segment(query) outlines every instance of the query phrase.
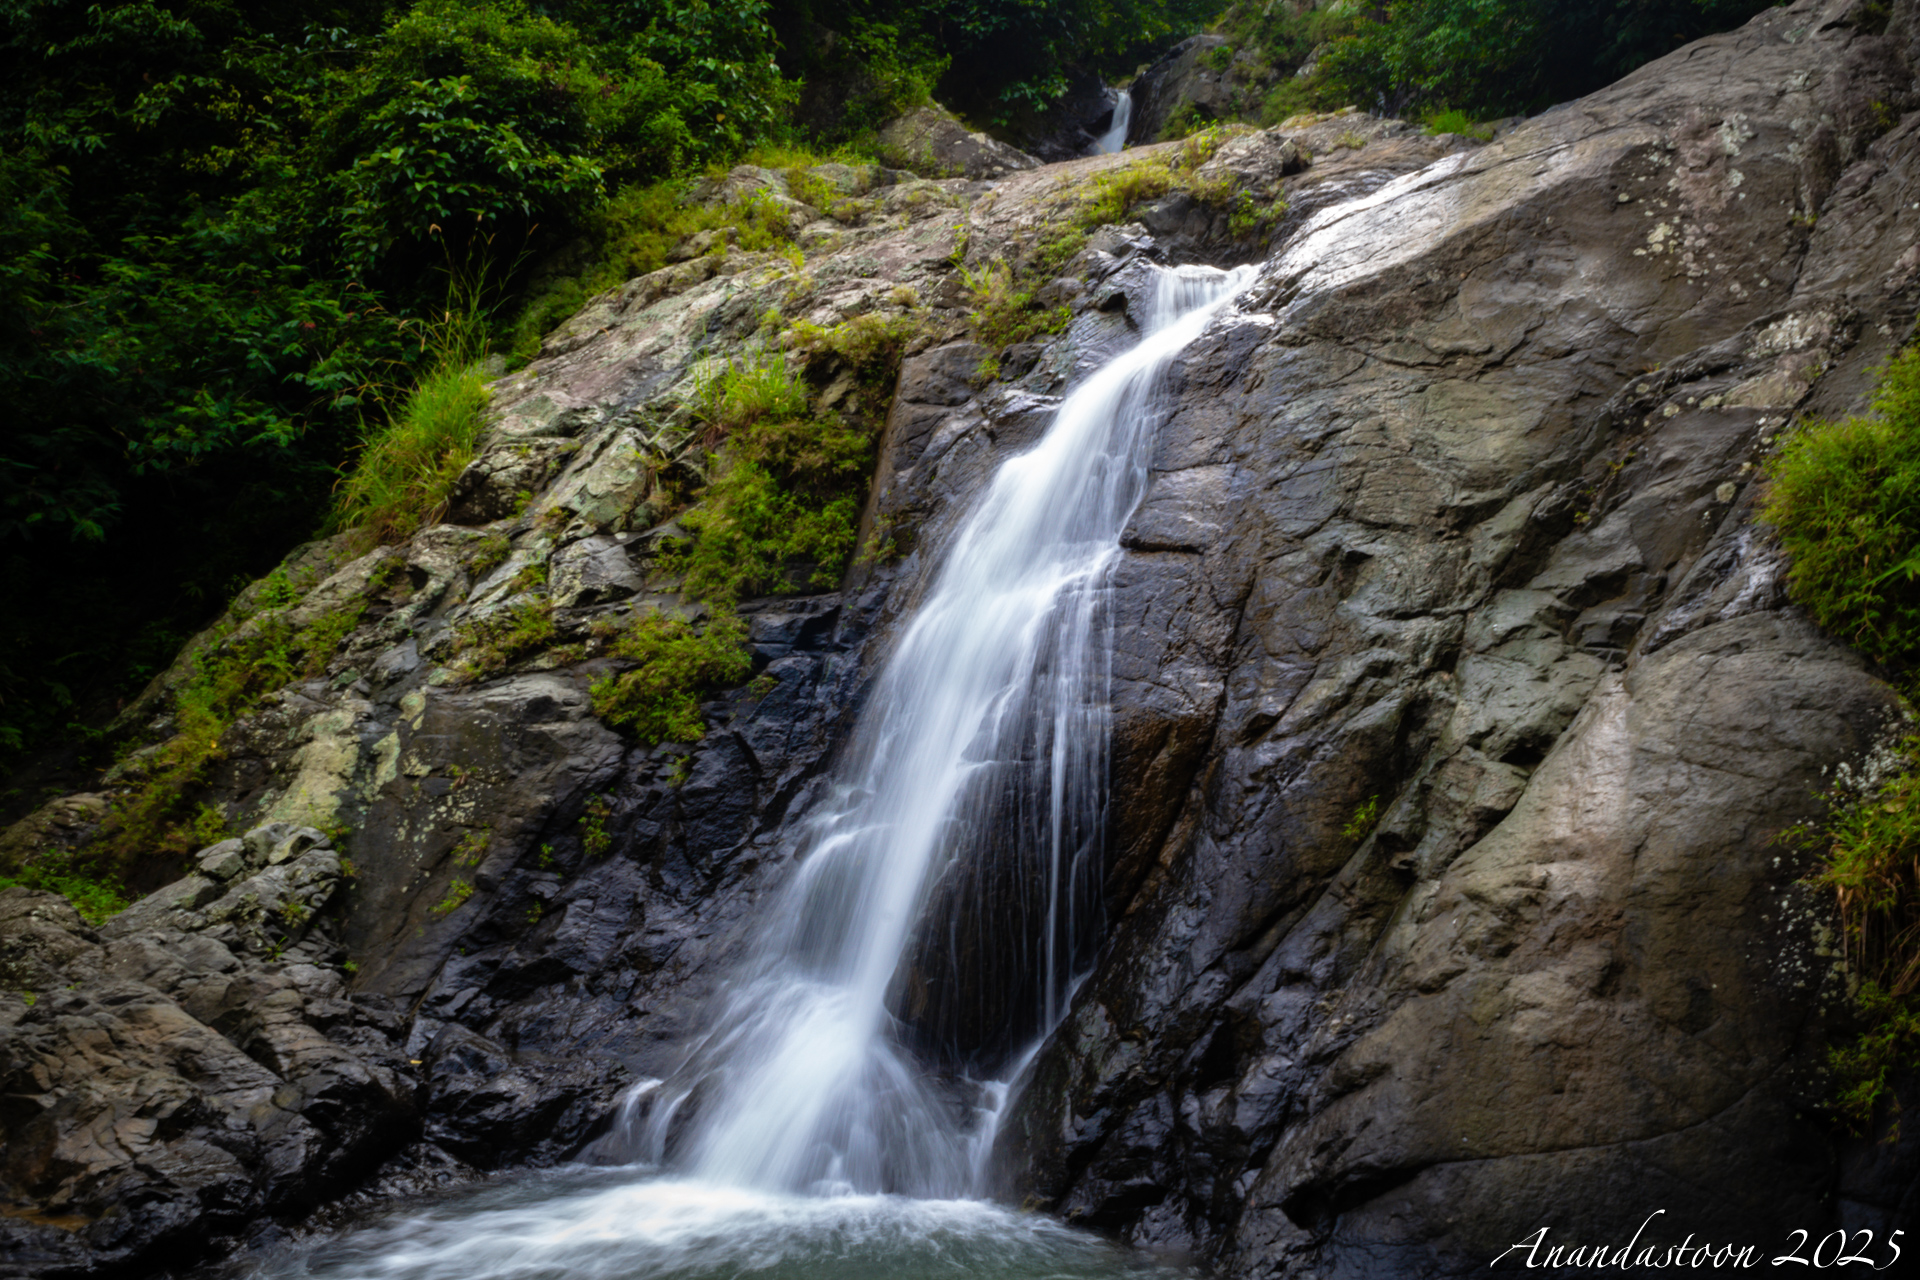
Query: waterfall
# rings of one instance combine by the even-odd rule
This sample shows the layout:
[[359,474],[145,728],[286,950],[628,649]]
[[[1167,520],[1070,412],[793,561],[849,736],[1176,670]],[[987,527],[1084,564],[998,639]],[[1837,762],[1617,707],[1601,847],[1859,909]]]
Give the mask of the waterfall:
[[1015,863],[998,881],[1032,886],[1031,900],[971,904],[969,910],[1010,922],[993,972],[1013,971],[1026,1039],[1045,1034],[1062,1016],[1075,973],[1096,934],[1108,742],[1109,578],[1123,529],[1145,490],[1167,366],[1252,277],[1252,268],[1159,270],[1141,341],[1091,375],[1062,402],[1040,442],[1002,465],[952,540],[921,605],[886,658],[835,775],[832,793],[808,823],[791,883],[770,909],[756,950],[721,999],[711,1032],[672,1080],[652,1089],[641,1150],[667,1154],[702,1180],[774,1191],[881,1191],[936,1198],[970,1191],[979,1135],[902,1042],[903,962],[926,925],[919,919],[942,876],[964,876],[986,850]]
[[1118,91],[1109,128],[1096,139],[1090,154],[1101,154],[1116,153],[1124,149],[1129,129],[1132,103],[1130,92],[1124,89]]

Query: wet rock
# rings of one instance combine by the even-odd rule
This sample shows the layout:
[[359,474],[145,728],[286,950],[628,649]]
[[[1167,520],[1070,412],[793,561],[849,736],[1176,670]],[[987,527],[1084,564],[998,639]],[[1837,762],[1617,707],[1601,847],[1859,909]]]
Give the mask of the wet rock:
[[612,1107],[617,1092],[632,1079],[621,1065],[601,1059],[573,1057],[542,1062],[518,1059],[498,1045],[458,1024],[447,1024],[434,1037],[422,1056],[429,1101],[425,1136],[428,1142],[479,1169],[511,1162],[545,1163],[573,1154]]
[[[5,970],[0,1068],[26,1129],[7,1131],[8,1265],[32,1274],[129,1266],[273,1213],[290,1221],[398,1148],[356,1204],[517,1161],[563,1159],[609,1117],[622,1082],[671,1071],[726,969],[760,931],[874,669],[982,483],[1041,432],[1072,383],[1138,337],[1158,262],[1263,260],[1255,286],[1175,367],[1149,485],[1114,568],[1112,804],[1094,969],[1008,1120],[998,1158],[1016,1194],[1136,1242],[1186,1251],[1230,1275],[1433,1275],[1484,1264],[1536,1215],[1628,1237],[1637,1188],[1720,1235],[1844,1212],[1883,1231],[1910,1213],[1911,1147],[1864,1152],[1814,1119],[1813,1064],[1841,1008],[1802,871],[1767,842],[1808,808],[1822,769],[1852,757],[1885,728],[1885,686],[1785,604],[1780,553],[1754,519],[1756,467],[1795,414],[1847,412],[1914,317],[1919,142],[1909,61],[1910,3],[1897,4],[1887,32],[1803,2],[1481,144],[1350,111],[1228,140],[1200,173],[1203,188],[1278,206],[1267,246],[1185,192],[1100,230],[1043,287],[1072,317],[1064,333],[993,351],[973,339],[963,269],[1019,260],[1058,234],[1060,205],[1118,166],[1173,156],[1176,146],[933,181],[853,165],[814,171],[834,210],[799,227],[805,262],[720,245],[591,299],[526,368],[494,383],[492,427],[448,520],[371,556],[334,541],[295,554],[298,626],[350,605],[365,611],[334,656],[228,729],[201,796],[255,831],[202,852],[191,874],[95,930],[47,895],[0,895]],[[651,609],[701,619],[660,568],[668,498],[704,480],[688,399],[774,309],[825,327],[873,313],[914,325],[878,441],[858,560],[839,591],[743,602],[754,674],[706,701],[700,742],[645,747],[593,716],[609,633]],[[553,624],[552,644],[497,671],[455,669],[462,629],[531,605]],[[83,847],[140,756],[100,795],[71,797],[7,834],[26,853]],[[689,198],[796,200],[786,174],[742,165]],[[129,713],[157,740],[195,649]],[[849,369],[808,370],[810,391],[852,414]],[[1012,1047],[968,1025],[983,1070]],[[919,1029],[969,1020],[929,999]],[[120,1125],[151,1159],[115,1165]],[[1024,1011],[991,1004],[1003,1041]]]
[[[1785,1219],[1837,1228],[1836,1195],[1858,1186],[1846,1222],[1911,1231],[1912,1160],[1868,1160],[1816,1115],[1823,1046],[1848,1031],[1821,901],[1775,833],[1813,814],[1822,773],[1863,753],[1896,720],[1889,689],[1785,602],[1779,554],[1754,521],[1756,468],[1791,412],[1843,413],[1912,323],[1913,295],[1888,285],[1914,238],[1884,213],[1917,198],[1910,120],[1882,135],[1836,127],[1831,155],[1809,179],[1810,119],[1859,120],[1868,100],[1915,106],[1913,68],[1877,34],[1835,20],[1848,6],[1805,3],[1769,12],[1480,147],[1388,130],[1323,151],[1285,186],[1293,210],[1245,317],[1195,344],[1115,581],[1115,850],[1107,893],[1114,931],[1067,1021],[1038,1059],[1000,1147],[1014,1193],[1141,1244],[1195,1252],[1237,1276],[1466,1274],[1534,1230],[1624,1243],[1656,1207],[1659,1233],[1770,1243]],[[1381,182],[1365,173],[1369,157],[1439,145],[1423,169]],[[1812,235],[1787,215],[1811,198],[1820,218]]]

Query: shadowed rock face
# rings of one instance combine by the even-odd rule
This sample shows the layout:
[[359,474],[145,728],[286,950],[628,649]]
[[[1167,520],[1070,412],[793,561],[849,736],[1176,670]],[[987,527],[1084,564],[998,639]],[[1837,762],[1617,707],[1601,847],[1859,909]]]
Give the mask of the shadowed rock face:
[[11,1198],[4,1256],[10,1275],[70,1274],[195,1253],[210,1234],[238,1232],[265,1215],[301,1212],[372,1170],[413,1132],[418,1080],[401,1049],[406,1019],[388,1000],[347,994],[324,910],[342,882],[342,862],[319,832],[275,824],[211,848],[193,874],[93,929],[59,896],[18,888],[0,891],[0,956],[11,991],[35,993],[0,1010],[0,1096],[6,1099],[4,1177]]
[[[1674,54],[1614,87],[1309,219],[1270,264],[1248,315],[1194,350],[1120,578],[1117,713],[1115,929],[1067,1024],[1044,1052],[1000,1148],[1014,1185],[1069,1216],[1150,1244],[1196,1250],[1240,1275],[1428,1275],[1479,1268],[1543,1225],[1563,1241],[1625,1241],[1655,1208],[1664,1233],[1773,1245],[1784,1221],[1886,1227],[1911,1216],[1897,1179],[1875,1183],[1807,1113],[1822,1089],[1811,1070],[1840,1015],[1826,962],[1824,910],[1796,882],[1807,866],[1772,837],[1813,812],[1822,774],[1890,726],[1886,688],[1785,603],[1779,557],[1754,521],[1756,462],[1796,410],[1843,410],[1914,321],[1917,162],[1906,8],[1881,36],[1851,26],[1847,4],[1800,4]],[[1341,830],[1372,796],[1384,810],[1370,833]]]
[[[1813,812],[1823,772],[1862,753],[1891,723],[1886,686],[1785,603],[1779,554],[1754,520],[1756,463],[1793,416],[1852,407],[1920,304],[1920,140],[1909,2],[1879,29],[1844,3],[1798,4],[1696,45],[1482,147],[1355,114],[1229,141],[1201,174],[1289,208],[1270,245],[1236,238],[1227,212],[1175,192],[1098,233],[1050,291],[1075,317],[1061,337],[995,352],[973,342],[958,274],[1052,235],[1074,187],[1140,153],[1013,170],[994,184],[822,165],[834,215],[802,204],[782,174],[743,167],[709,184],[708,199],[754,191],[786,212],[807,259],[702,252],[595,299],[495,392],[496,426],[445,523],[358,559],[321,543],[292,558],[297,628],[352,600],[365,608],[323,676],[288,687],[228,732],[206,796],[238,824],[343,829],[352,877],[327,842],[207,850],[197,873],[95,931],[48,895],[0,894],[0,1118],[6,1138],[0,1270],[46,1276],[147,1268],[269,1214],[289,1222],[388,1158],[366,1197],[577,1150],[629,1081],[670,1071],[788,864],[870,675],[980,483],[1041,431],[1072,381],[1130,341],[1147,261],[1267,261],[1244,306],[1183,356],[1146,495],[1114,579],[1114,760],[1104,943],[999,1137],[1007,1191],[1136,1242],[1193,1252],[1234,1276],[1428,1276],[1477,1269],[1531,1231],[1620,1243],[1657,1207],[1656,1232],[1780,1244],[1781,1227],[1909,1225],[1917,1151],[1847,1142],[1816,1118],[1819,1052],[1845,1025],[1823,911],[1774,833]],[[924,312],[889,404],[847,410],[881,437],[863,531],[891,530],[898,557],[854,566],[840,591],[748,603],[756,681],[712,698],[701,743],[642,748],[592,717],[588,688],[615,665],[591,627],[628,609],[687,609],[658,570],[649,467],[696,465],[660,443],[688,380],[747,341],[770,306],[823,325],[889,307]],[[939,989],[915,1032],[1004,1055],[1007,1013],[970,962],[943,970],[931,944],[908,968]],[[476,682],[454,671],[456,627],[539,595],[551,601],[559,648]],[[39,847],[83,846],[127,771],[8,832]],[[154,1101],[183,1044],[202,1048],[196,1110]],[[950,955],[988,954],[992,907],[943,918]],[[253,876],[308,932],[293,937],[222,888]],[[272,1102],[229,1133],[220,1108],[251,1090]],[[135,711],[162,737],[172,672]],[[101,1125],[135,1125],[147,1146],[92,1142]]]

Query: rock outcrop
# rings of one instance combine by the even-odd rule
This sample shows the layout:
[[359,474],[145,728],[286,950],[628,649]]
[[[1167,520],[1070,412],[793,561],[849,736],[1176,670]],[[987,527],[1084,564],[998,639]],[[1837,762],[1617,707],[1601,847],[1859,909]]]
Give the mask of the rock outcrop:
[[[870,673],[974,492],[1093,363],[1131,340],[1147,261],[1263,262],[1239,314],[1189,349],[1116,579],[1115,742],[1106,943],[999,1134],[1008,1191],[1135,1242],[1189,1252],[1236,1276],[1431,1276],[1478,1268],[1536,1228],[1622,1244],[1655,1208],[1664,1230],[1776,1247],[1781,1227],[1912,1227],[1915,1150],[1853,1143],[1819,1118],[1821,1049],[1847,1022],[1824,909],[1775,833],[1814,812],[1823,774],[1888,732],[1896,703],[1876,674],[1786,603],[1779,554],[1754,518],[1759,462],[1796,417],[1854,406],[1920,306],[1920,142],[1913,6],[1801,0],[1482,145],[1352,113],[1239,136],[1031,286],[1072,318],[1061,333],[996,349],[979,343],[964,272],[1030,261],[1104,173],[1181,159],[1180,143],[1040,167],[996,153],[937,182],[884,168],[738,169],[695,195],[774,211],[800,253],[748,252],[712,231],[667,267],[596,298],[494,391],[492,432],[440,525],[357,557],[337,538],[289,559],[290,604],[256,591],[132,712],[156,742],[192,665],[273,620],[302,634],[344,617],[332,655],[227,729],[201,795],[237,826],[287,825],[204,853],[194,875],[94,930],[48,894],[0,894],[9,996],[0,996],[5,1267],[46,1276],[153,1266],[263,1214],[289,1221],[392,1158],[379,1185],[577,1151],[629,1080],[665,1074],[790,856]],[[706,702],[700,742],[643,746],[593,716],[591,684],[621,666],[606,629],[654,608],[698,619],[658,557],[672,498],[704,475],[687,399],[719,363],[771,338],[768,314],[827,327],[865,316],[912,329],[891,395],[868,396],[849,367],[809,366],[810,392],[879,441],[858,559],[840,589],[745,603],[755,678]],[[145,765],[137,752],[93,794],[57,801],[6,839],[59,850],[81,845]],[[476,667],[462,637],[533,606],[553,624],[539,651]]]
[[932,175],[978,179],[996,178],[1040,164],[1035,158],[982,132],[970,131],[958,118],[933,103],[906,114],[881,129],[877,142],[881,155],[901,167]]
[[1273,75],[1249,50],[1234,51],[1224,36],[1203,33],[1180,42],[1141,72],[1130,87],[1135,102],[1128,132],[1130,143],[1152,143],[1166,135],[1170,125],[1185,122],[1200,124],[1254,116]]
[[279,823],[203,851],[192,874],[92,929],[60,896],[18,888],[0,891],[0,1094],[5,1100],[6,1265],[10,1276],[75,1274],[198,1254],[209,1236],[237,1235],[259,1218],[300,1213],[349,1188],[417,1130],[420,1080],[404,1052],[405,1011],[380,996],[349,994],[326,908],[343,887],[343,862],[320,832]]
[[1808,864],[1774,837],[1816,811],[1823,774],[1898,723],[1892,696],[1863,663],[1785,603],[1781,557],[1755,519],[1759,462],[1796,413],[1846,411],[1914,322],[1920,185],[1911,7],[1880,33],[1864,6],[1801,3],[1679,52],[1609,89],[1309,219],[1267,268],[1249,314],[1193,350],[1118,582],[1117,734],[1120,858],[1109,886],[1115,925],[1102,962],[1040,1061],[1001,1147],[1017,1186],[1075,1220],[1219,1259],[1236,1276],[1433,1275],[1479,1270],[1543,1226],[1561,1243],[1625,1242],[1658,1209],[1649,1241],[1732,1240],[1782,1252],[1787,1228],[1912,1228],[1914,1170],[1867,1190],[1845,1139],[1816,1118],[1823,1045],[1846,1027],[1823,904],[1799,882]]

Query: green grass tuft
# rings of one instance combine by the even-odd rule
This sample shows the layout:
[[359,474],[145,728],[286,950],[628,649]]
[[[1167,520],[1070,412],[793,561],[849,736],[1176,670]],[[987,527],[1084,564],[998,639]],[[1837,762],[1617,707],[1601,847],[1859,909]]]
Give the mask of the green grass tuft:
[[[1762,517],[1774,526],[1790,559],[1789,594],[1828,629],[1891,668],[1912,695],[1916,685],[1914,663],[1920,656],[1920,347],[1897,354],[1883,369],[1869,413],[1834,421],[1808,421],[1786,440],[1766,471],[1771,482]],[[1833,893],[1841,914],[1848,965],[1859,981],[1854,1004],[1866,1027],[1858,1037],[1829,1051],[1839,1113],[1860,1129],[1870,1125],[1894,1075],[1920,1062],[1920,734],[1869,760],[1863,778],[1846,771],[1830,793],[1826,820],[1790,829],[1782,838],[1794,846],[1818,851],[1824,864],[1810,882]]]
[[1776,528],[1792,562],[1788,580],[1793,595],[1821,624],[1880,662],[1909,662],[1920,650],[1920,347],[1902,353],[1886,365],[1870,414],[1835,421],[1806,423],[1788,439],[1767,468],[1771,485],[1763,517]]
[[479,680],[497,673],[550,647],[557,636],[551,600],[540,598],[521,601],[485,617],[471,620],[462,626],[454,644],[459,657],[456,669],[464,680]]
[[702,389],[695,408],[714,450],[711,478],[698,506],[680,517],[691,537],[668,549],[661,562],[668,571],[683,575],[683,590],[693,597],[726,606],[747,595],[791,589],[794,564],[812,565],[807,581],[817,587],[837,583],[856,542],[860,497],[871,468],[873,444],[870,432],[850,424],[837,413],[814,411],[805,385],[777,352],[735,359]]
[[1464,111],[1448,109],[1429,113],[1424,120],[1427,133],[1434,136],[1453,134],[1469,137],[1482,141],[1489,141],[1493,136],[1493,128],[1480,124]]
[[484,431],[490,378],[479,364],[446,365],[423,377],[408,396],[397,416],[366,438],[359,459],[341,485],[336,521],[340,528],[364,530],[377,543],[395,543],[437,520],[444,512],[455,481],[474,457]]

